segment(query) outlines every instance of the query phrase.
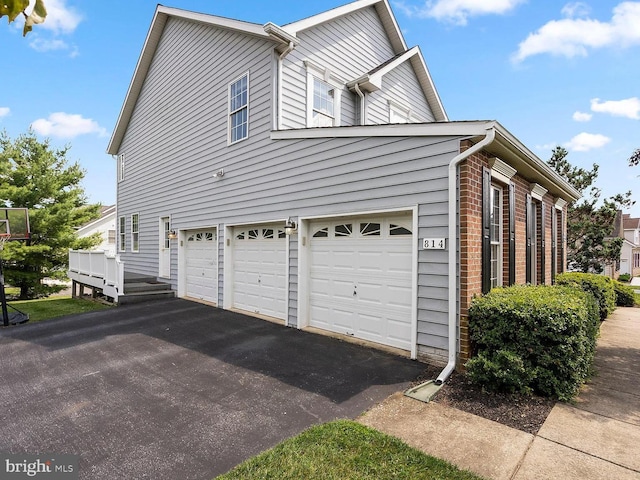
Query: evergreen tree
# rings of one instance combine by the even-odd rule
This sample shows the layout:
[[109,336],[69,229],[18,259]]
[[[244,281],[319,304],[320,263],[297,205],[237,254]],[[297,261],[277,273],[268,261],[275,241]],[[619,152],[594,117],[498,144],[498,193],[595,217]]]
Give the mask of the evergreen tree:
[[70,146],[59,150],[51,149],[48,139],[40,143],[32,130],[12,141],[5,131],[0,134],[0,207],[24,207],[29,209],[30,229],[32,233],[31,240],[24,242],[7,242],[2,253],[6,283],[20,288],[20,298],[24,299],[47,295],[59,291],[62,287],[48,286],[42,282],[42,278],[65,279],[68,266],[68,249],[91,248],[99,243],[98,235],[78,240],[75,234],[76,228],[99,217],[100,204],[88,205],[81,183],[85,173],[77,163],[69,165],[66,156]]
[[601,190],[593,185],[597,178],[599,168],[597,164],[593,164],[593,168],[589,170],[573,166],[567,161],[568,151],[562,147],[558,146],[553,151],[548,164],[582,194],[582,198],[568,206],[567,219],[567,260],[569,268],[584,272],[601,273],[605,264],[609,264],[619,260],[623,238],[612,238],[617,211],[623,208],[628,208],[633,204],[630,191],[624,194],[620,194],[601,200]]

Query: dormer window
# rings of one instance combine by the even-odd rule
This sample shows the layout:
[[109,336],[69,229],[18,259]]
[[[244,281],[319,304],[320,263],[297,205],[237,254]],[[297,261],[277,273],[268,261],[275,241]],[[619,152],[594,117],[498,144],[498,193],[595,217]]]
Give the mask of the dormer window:
[[318,127],[335,126],[334,101],[335,94],[334,92],[334,88],[328,84],[314,77],[313,94],[313,103],[312,126]]
[[315,65],[308,61],[304,61],[307,72],[307,127],[331,127],[340,125],[340,107],[342,88],[345,86],[339,82],[331,75],[330,71]]

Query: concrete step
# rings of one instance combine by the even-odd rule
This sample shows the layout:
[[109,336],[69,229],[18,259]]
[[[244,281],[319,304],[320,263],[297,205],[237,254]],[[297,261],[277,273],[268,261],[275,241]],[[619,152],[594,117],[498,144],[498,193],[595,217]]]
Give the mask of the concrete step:
[[118,302],[120,305],[124,305],[144,302],[175,297],[175,291],[168,289],[170,290],[139,291],[141,292],[126,293],[118,297]]
[[171,287],[168,283],[155,281],[146,281],[144,282],[125,282],[124,289],[124,294],[133,293],[145,292],[164,291],[170,291]]

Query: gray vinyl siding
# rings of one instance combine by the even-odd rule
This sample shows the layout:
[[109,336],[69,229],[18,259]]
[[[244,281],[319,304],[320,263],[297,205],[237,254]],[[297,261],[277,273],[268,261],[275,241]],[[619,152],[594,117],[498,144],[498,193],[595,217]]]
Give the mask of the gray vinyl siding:
[[433,122],[435,119],[409,60],[407,60],[384,76],[383,81],[382,90],[370,94],[368,98],[368,124],[385,124],[389,123],[389,100],[395,101],[398,105],[409,107],[411,111],[412,117],[416,117],[419,122]]
[[[273,45],[269,41],[173,18],[168,21],[119,151],[127,157],[126,178],[118,184],[118,212],[129,219],[132,213],[140,214],[140,252],[121,254],[127,272],[154,275],[158,273],[158,217],[170,214],[174,230],[218,227],[219,242],[218,301],[223,306],[224,226],[284,221],[287,217],[309,217],[419,207],[419,236],[447,236],[447,169],[449,161],[459,152],[459,137],[380,137],[328,138],[272,141]],[[304,44],[322,36],[341,42],[312,58],[315,63],[329,65],[335,74],[351,80],[394,55],[373,8],[365,9],[329,25],[302,34]],[[447,257],[442,252],[419,251],[418,322],[419,351],[446,351]],[[249,71],[249,138],[231,146],[227,145],[228,109],[228,83]],[[298,251],[298,238],[290,238],[288,323],[297,326],[298,290]],[[354,31],[348,28],[354,21],[373,22],[368,28],[382,39],[350,39]],[[289,126],[298,126],[291,119],[304,115],[304,88],[299,110],[288,110]],[[172,288],[177,289],[177,245],[172,252]],[[354,51],[354,41],[363,49],[362,55],[345,55]],[[361,63],[350,65],[337,62],[337,58],[348,58]],[[224,177],[212,177],[221,168],[225,170]],[[293,54],[305,56],[303,47]],[[301,99],[288,97],[292,104]]]
[[[249,158],[264,144],[270,141],[273,44],[264,40],[171,17],[167,23],[119,151],[127,154],[127,169],[125,179],[118,183],[118,207],[121,215],[129,216],[135,212],[140,212],[140,253],[130,253],[130,246],[122,257],[130,272],[157,275],[158,254],[157,225],[159,215],[171,214],[174,229],[216,226],[216,222],[202,223],[202,210],[196,206],[205,204],[224,179],[213,179],[213,173],[219,169],[231,165],[238,156]],[[228,118],[228,84],[249,71],[249,139],[227,146]],[[173,288],[177,287],[177,275],[172,275]]]
[[[285,60],[283,66],[283,118],[282,125],[284,129],[306,127],[306,69],[302,61],[308,60],[320,67],[329,69],[334,77],[344,84],[359,77],[393,57],[395,54],[374,7],[369,7],[332,21],[298,33],[300,44]],[[355,96],[345,88],[343,92],[341,126],[356,125]]]

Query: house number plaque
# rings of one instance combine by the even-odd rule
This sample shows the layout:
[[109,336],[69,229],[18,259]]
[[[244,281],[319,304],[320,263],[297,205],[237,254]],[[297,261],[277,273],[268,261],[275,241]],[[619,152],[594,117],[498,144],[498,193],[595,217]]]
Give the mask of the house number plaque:
[[444,250],[446,247],[446,238],[423,238],[423,249],[429,249]]

